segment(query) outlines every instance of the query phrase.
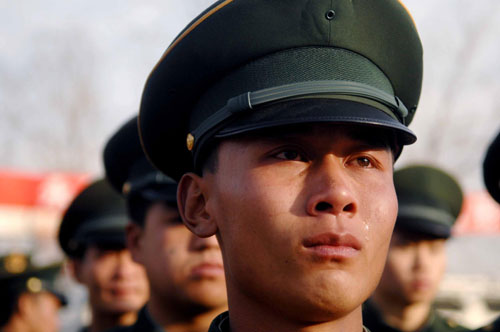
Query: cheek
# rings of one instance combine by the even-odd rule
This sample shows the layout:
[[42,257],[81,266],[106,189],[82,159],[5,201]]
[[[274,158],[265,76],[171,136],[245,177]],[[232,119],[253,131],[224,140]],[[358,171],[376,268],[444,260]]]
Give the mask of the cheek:
[[95,288],[103,288],[109,283],[113,276],[114,270],[114,262],[110,259],[103,259],[96,261],[93,265],[90,277],[91,281]]
[[189,240],[190,232],[182,225],[166,227],[167,226],[153,228],[147,238],[147,267],[151,275],[161,276],[163,278],[175,278],[175,276],[184,273],[183,265],[188,263]]
[[360,203],[360,209],[364,209],[360,213],[362,217],[364,237],[371,248],[371,251],[377,259],[384,263],[397,216],[398,207],[396,195],[391,181],[391,186],[384,185],[368,187],[371,190],[364,190],[364,201]]

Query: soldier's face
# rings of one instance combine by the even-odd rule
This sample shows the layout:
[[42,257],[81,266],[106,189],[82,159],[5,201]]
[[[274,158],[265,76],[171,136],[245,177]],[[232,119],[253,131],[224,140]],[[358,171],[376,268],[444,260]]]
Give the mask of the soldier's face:
[[116,250],[109,250],[95,246],[90,246],[86,251],[84,258],[80,261],[75,262],[75,271],[77,279],[87,287],[89,292],[89,301],[92,309],[104,313],[125,313],[138,311],[145,303],[149,295],[149,289],[144,268],[132,260],[130,252],[126,249]]
[[446,255],[445,240],[419,236],[418,235],[397,230],[394,233],[388,254],[387,261],[380,284],[376,291],[380,298],[392,301],[397,301],[402,305],[406,305],[419,302],[431,303],[433,301],[445,270],[446,262]]
[[35,332],[57,332],[60,328],[60,322],[58,312],[61,306],[60,300],[54,295],[48,292],[43,292],[35,294],[29,293],[24,293],[19,300],[19,312],[23,318],[27,330]]
[[220,248],[214,236],[207,238],[199,238],[192,233],[182,224],[177,208],[159,202],[153,204],[147,211],[143,228],[132,224],[128,231],[130,237],[135,237],[135,240],[129,241],[135,259],[145,266],[151,287],[152,293],[156,300],[171,306],[176,304],[184,310],[204,310],[226,305],[227,301],[224,273]]
[[346,125],[318,124],[295,128],[289,132],[282,130],[277,134],[255,135],[222,141],[219,146],[217,171],[202,175],[200,188],[205,191],[205,220],[215,223],[223,254],[228,286],[229,304],[236,306],[260,307],[293,320],[316,322],[331,320],[355,311],[360,314],[360,305],[376,287],[382,271],[397,212],[397,203],[393,182],[393,155],[385,141],[374,131]]

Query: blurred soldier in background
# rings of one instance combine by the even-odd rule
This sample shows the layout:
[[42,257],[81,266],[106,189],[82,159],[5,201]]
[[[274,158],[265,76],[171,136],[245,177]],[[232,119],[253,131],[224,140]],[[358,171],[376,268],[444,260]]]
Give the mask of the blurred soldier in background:
[[153,168],[147,160],[140,145],[136,116],[123,126],[108,142],[104,151],[104,162],[107,176],[115,189],[125,195],[131,222],[127,228],[128,245],[134,260],[145,266],[151,289],[151,296],[147,304],[141,311],[136,323],[126,331],[173,331],[206,332],[212,319],[227,308],[227,300],[222,259],[220,249],[215,237],[200,238],[191,233],[183,224],[178,213],[176,198],[177,184],[172,180]]
[[451,320],[443,318],[433,310],[432,305],[445,270],[446,262],[445,244],[451,233],[451,229],[457,218],[461,208],[463,196],[460,186],[450,175],[439,169],[428,166],[411,166],[394,172],[394,180],[399,206],[398,215],[388,254],[385,268],[379,285],[370,299],[364,306],[363,318],[366,326],[372,331],[396,332],[401,331],[420,331],[424,332],[449,331],[468,331]]
[[[500,131],[496,137],[491,143],[487,151],[483,164],[483,171],[484,181],[487,189],[491,196],[500,204]],[[481,332],[500,332],[500,317],[493,322],[482,328],[476,331]]]
[[129,325],[135,322],[138,310],[143,306],[149,295],[149,290],[143,267],[134,262],[125,244],[125,227],[127,220],[125,203],[121,196],[115,193],[106,180],[100,180],[93,183],[78,195],[73,201],[65,213],[59,229],[59,244],[70,260],[70,267],[76,280],[87,288],[90,308],[92,316],[91,323],[86,329],[90,332],[98,332],[106,330],[118,325]]
[[59,321],[58,312],[61,307],[66,304],[66,298],[54,289],[54,282],[56,277],[60,270],[61,265],[57,264],[41,267],[33,265],[30,258],[24,254],[12,253],[8,255],[0,258],[0,330],[3,332],[55,332],[59,330]]

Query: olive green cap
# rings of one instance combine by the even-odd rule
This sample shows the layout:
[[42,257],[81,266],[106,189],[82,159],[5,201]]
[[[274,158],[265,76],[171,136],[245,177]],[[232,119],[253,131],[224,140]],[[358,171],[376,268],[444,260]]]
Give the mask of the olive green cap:
[[104,149],[103,155],[106,177],[117,192],[121,193],[128,199],[137,195],[146,199],[153,201],[176,202],[176,196],[177,186],[176,182],[159,171],[148,161],[142,149],[140,142],[136,115],[119,128],[108,141]]
[[422,46],[412,18],[398,0],[362,1],[337,0],[227,0],[216,2],[191,22],[174,40],[149,76],[143,92],[139,120],[141,138],[146,154],[156,167],[176,180],[187,171],[197,168],[212,140],[260,129],[292,124],[321,122],[350,123],[387,129],[396,133],[399,146],[413,143],[417,138],[407,127],[416,111],[422,84]]
[[399,204],[398,215],[396,223],[396,228],[440,238],[448,238],[451,234],[451,229],[457,218],[461,209],[463,198],[463,194],[459,184],[451,175],[442,170],[432,166],[422,165],[412,165],[394,172],[394,183]]
[[60,300],[63,305],[67,304],[67,299],[61,292],[56,289],[55,284],[56,278],[60,272],[62,264],[61,262],[54,263],[49,265],[39,265],[33,264],[31,256],[23,253],[12,252],[4,256],[0,257],[0,294],[4,297],[15,297],[15,295],[25,292],[38,293],[44,291],[52,293]]
[[496,201],[500,203],[500,131],[496,137],[491,143],[488,149],[485,157],[483,163],[483,172],[484,180],[486,187],[490,194]]
[[128,222],[125,201],[123,197],[115,191],[106,179],[101,179],[92,183],[77,196],[72,202],[64,214],[62,221],[60,225],[58,237],[60,246],[68,256],[77,258],[82,255],[83,251],[89,245],[93,245],[104,246],[112,248],[125,248],[125,227]]

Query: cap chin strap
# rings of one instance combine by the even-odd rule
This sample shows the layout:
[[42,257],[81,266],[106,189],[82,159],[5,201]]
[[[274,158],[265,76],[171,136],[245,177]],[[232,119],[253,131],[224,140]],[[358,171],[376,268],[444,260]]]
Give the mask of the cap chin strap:
[[[208,132],[214,129],[234,115],[251,110],[258,106],[269,103],[302,96],[311,96],[325,94],[330,94],[346,96],[353,96],[365,98],[378,102],[388,107],[392,111],[394,116],[402,123],[404,123],[404,119],[408,114],[408,110],[400,99],[372,86],[361,83],[349,81],[327,80],[321,81],[311,81],[294,83],[275,87],[268,88],[256,91],[243,93],[228,100],[225,106],[210,116],[189,134],[196,143]],[[194,145],[191,145],[189,149],[191,151]]]

